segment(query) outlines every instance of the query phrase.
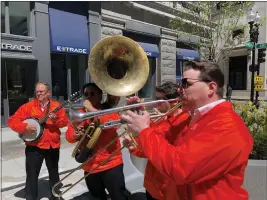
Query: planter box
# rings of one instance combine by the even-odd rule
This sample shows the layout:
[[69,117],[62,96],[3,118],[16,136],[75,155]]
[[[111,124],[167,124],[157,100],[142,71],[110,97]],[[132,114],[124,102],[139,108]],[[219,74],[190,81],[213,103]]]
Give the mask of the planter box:
[[267,160],[249,160],[249,162],[245,172],[245,175],[244,188],[246,188],[249,193],[249,200],[266,200],[267,198]]
[[[248,191],[249,195],[249,200],[266,200],[267,198],[267,160],[249,160],[249,162],[245,172],[244,188]],[[135,170],[141,172],[141,174],[144,174],[144,171],[146,166],[147,160],[138,158],[132,155],[127,155],[130,157],[131,163],[135,166]],[[138,176],[138,179],[136,176],[135,184],[138,184],[138,188],[137,190],[136,187],[134,192],[139,191],[143,189],[144,191],[143,184],[143,175],[142,177]],[[142,182],[140,183],[141,178]],[[128,154],[127,152],[124,153]],[[132,174],[134,173],[129,173]]]

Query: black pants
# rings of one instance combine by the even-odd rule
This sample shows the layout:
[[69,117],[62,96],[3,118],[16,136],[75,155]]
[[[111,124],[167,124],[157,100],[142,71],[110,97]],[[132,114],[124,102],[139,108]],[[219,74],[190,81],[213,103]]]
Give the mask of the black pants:
[[[123,164],[108,170],[90,175],[86,177],[85,181],[88,188],[93,197],[97,198],[101,200],[107,200],[107,195],[105,189],[105,188],[108,190],[111,200],[126,200],[128,199],[127,194],[127,192],[125,188],[125,183],[123,171]],[[87,174],[87,172],[84,173]]]
[[38,178],[44,158],[45,160],[49,175],[50,190],[50,192],[52,187],[55,183],[59,181],[58,165],[59,159],[59,148],[55,149],[49,148],[51,149],[41,149],[37,147],[30,146],[26,146],[25,152],[26,156],[26,200],[36,200],[38,195]]
[[147,200],[158,200],[154,198],[153,198],[147,190],[146,191],[146,196]]

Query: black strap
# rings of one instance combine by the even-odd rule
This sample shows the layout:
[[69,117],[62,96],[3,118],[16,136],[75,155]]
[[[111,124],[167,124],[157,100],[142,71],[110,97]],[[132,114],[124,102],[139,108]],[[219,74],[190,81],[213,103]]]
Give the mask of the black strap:
[[50,107],[50,102],[49,100],[47,107],[47,108],[45,116],[48,115]]
[[48,116],[50,108],[50,100],[47,106],[46,114],[45,115],[39,122],[41,125],[45,125],[45,123],[48,118]]

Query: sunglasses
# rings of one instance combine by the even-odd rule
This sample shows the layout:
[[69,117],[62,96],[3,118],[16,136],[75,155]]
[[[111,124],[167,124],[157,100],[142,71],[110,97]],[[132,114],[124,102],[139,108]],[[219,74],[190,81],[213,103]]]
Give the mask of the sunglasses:
[[94,92],[84,92],[83,96],[84,94],[84,98],[85,97],[91,96],[92,97],[95,95]]
[[[208,80],[202,79],[204,80],[197,79],[187,78],[183,78],[181,81],[181,85],[180,86],[185,89],[193,85],[194,83],[199,82],[207,82],[207,83],[212,81]],[[188,82],[188,79],[192,80],[196,80],[193,82]]]

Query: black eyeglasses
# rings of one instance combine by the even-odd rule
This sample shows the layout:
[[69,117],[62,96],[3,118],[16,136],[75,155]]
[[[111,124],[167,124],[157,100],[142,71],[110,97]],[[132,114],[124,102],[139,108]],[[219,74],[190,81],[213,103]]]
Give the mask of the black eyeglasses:
[[84,92],[83,96],[84,95],[85,96],[83,97],[94,96],[94,92]]
[[[207,82],[207,83],[212,81],[208,80],[206,80],[202,79],[204,80],[197,79],[187,78],[183,78],[181,81],[181,87],[184,88],[184,89],[189,87],[193,85],[194,83],[199,82]],[[187,81],[189,80],[188,79],[192,80],[196,80],[195,81],[191,83]]]

